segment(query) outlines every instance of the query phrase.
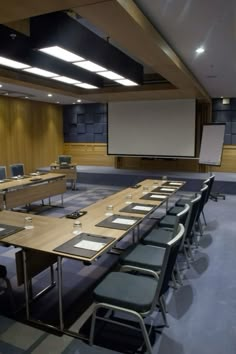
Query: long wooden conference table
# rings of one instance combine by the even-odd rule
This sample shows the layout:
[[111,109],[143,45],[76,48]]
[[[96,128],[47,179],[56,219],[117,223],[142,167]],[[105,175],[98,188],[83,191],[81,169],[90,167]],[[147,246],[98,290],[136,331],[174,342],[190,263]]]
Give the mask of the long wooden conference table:
[[51,197],[57,195],[61,195],[61,201],[63,206],[63,195],[66,191],[66,186],[65,175],[60,173],[45,173],[41,174],[33,173],[31,175],[25,176],[15,177],[0,181],[0,207],[1,205],[1,200],[5,209],[11,209],[23,205],[29,204],[36,201]]
[[[91,263],[103,254],[114,249],[117,243],[132,231],[138,230],[140,223],[161,205],[168,202],[168,200],[176,191],[180,189],[184,182],[180,181],[170,181],[166,182],[147,179],[139,183],[138,186],[127,188],[104,199],[100,200],[84,209],[85,214],[78,219],[82,224],[82,233],[77,235],[73,234],[73,225],[75,220],[67,218],[60,219],[36,215],[32,216],[33,220],[33,229],[24,229],[9,236],[2,238],[1,242],[8,245],[12,245],[21,248],[21,261],[17,263],[18,271],[18,275],[21,279],[20,283],[24,283],[26,310],[26,314],[27,320],[35,322],[31,317],[30,312],[30,305],[29,282],[32,277],[53,263],[57,262],[58,304],[59,323],[57,330],[80,338],[79,334],[71,333],[64,325],[63,300],[62,263],[62,258],[68,258]],[[27,214],[4,210],[0,212],[0,224],[20,226],[24,226],[24,219]],[[113,215],[106,215],[112,205],[113,209]],[[35,258],[35,252],[39,255]],[[38,262],[34,263],[37,257]]]

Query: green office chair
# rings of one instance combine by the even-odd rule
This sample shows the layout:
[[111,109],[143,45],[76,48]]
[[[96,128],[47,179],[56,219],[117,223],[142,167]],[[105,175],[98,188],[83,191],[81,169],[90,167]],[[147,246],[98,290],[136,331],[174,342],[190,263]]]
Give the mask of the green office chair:
[[[124,265],[119,272],[112,272],[106,276],[103,280],[95,289],[93,294],[95,303],[93,311],[89,343],[93,345],[96,320],[99,319],[105,321],[119,324],[126,327],[127,325],[115,318],[113,313],[112,320],[108,317],[100,317],[96,312],[101,308],[107,309],[113,311],[122,312],[129,316],[132,316],[139,323],[140,329],[135,326],[128,326],[142,333],[148,354],[154,354],[145,324],[144,319],[154,312],[158,304],[166,324],[165,311],[162,299],[169,287],[169,282],[184,232],[184,226],[180,224],[178,230],[176,237],[172,239],[164,250],[163,264],[159,276],[157,274],[155,270],[146,269]],[[146,247],[154,248],[151,245]]]

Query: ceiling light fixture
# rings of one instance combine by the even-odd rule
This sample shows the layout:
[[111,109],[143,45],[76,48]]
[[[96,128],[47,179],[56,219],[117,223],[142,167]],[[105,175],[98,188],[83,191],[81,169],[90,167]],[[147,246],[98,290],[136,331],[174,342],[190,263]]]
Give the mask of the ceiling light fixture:
[[121,79],[119,80],[115,80],[116,82],[122,85],[127,86],[138,86],[138,84],[130,80],[126,79]]
[[46,96],[50,97],[54,96],[50,93]]
[[23,69],[28,68],[31,66],[29,65],[23,64],[23,63],[0,56],[0,64],[5,66],[17,69]]
[[104,71],[100,72],[97,72],[97,74],[109,79],[114,80],[124,79],[124,77],[122,77],[122,76],[111,71]]
[[93,72],[105,71],[108,70],[103,67],[88,60],[84,60],[86,61],[74,62],[73,64],[78,66],[82,68],[90,71]]
[[205,50],[203,47],[200,47],[196,49],[196,53],[200,54],[206,51]]
[[46,70],[45,70],[38,68],[34,67],[32,68],[24,69],[23,71],[41,76],[49,78],[52,78],[58,76],[58,74],[53,73]]
[[99,88],[95,86],[87,83],[78,83],[80,84],[76,84],[74,85],[85,89],[95,89]]
[[77,102],[80,103],[81,101],[81,99],[78,99]]
[[80,81],[70,78],[63,76],[56,76],[58,77],[53,77],[53,79],[59,81],[69,84],[73,84],[80,83]]
[[42,48],[38,50],[40,51],[55,57],[68,62],[73,62],[78,61],[85,60],[85,59],[73,53],[58,46],[51,46],[53,47]]

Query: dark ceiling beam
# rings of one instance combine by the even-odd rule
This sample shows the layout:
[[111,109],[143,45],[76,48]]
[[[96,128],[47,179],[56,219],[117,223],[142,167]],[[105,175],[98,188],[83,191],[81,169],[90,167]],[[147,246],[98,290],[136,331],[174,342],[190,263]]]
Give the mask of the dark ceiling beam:
[[31,18],[30,23],[30,30],[32,46],[39,49],[40,48],[55,46],[59,46],[90,61],[99,65],[139,84],[141,84],[143,80],[143,66],[112,45],[106,40],[98,36],[94,33],[69,16],[64,12],[54,13]]
[[96,26],[101,30],[117,44],[131,55],[151,68],[181,90],[189,89],[193,92],[197,91],[199,96],[210,101],[209,95],[178,56],[154,27],[132,0],[108,0],[108,1],[91,4],[82,4],[78,7],[73,9],[76,13],[85,18],[91,23]]

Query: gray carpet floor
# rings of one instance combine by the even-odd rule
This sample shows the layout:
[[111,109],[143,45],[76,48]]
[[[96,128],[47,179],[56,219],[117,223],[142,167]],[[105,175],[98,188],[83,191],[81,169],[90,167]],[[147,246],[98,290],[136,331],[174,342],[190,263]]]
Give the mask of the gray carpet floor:
[[[225,201],[221,200],[217,202],[209,201],[205,208],[205,214],[207,221],[203,236],[200,241],[200,247],[194,251],[194,260],[188,270],[185,263],[179,260],[183,278],[183,285],[176,290],[171,289],[167,296],[169,328],[161,329],[155,333],[153,349],[154,353],[163,354],[220,354],[224,353],[235,354],[236,350],[236,279],[235,275],[236,263],[236,239],[235,235],[236,225],[235,211],[236,195],[227,195]],[[120,337],[119,352],[109,341],[109,328],[107,338],[104,327],[104,346],[99,339],[92,348],[87,343],[66,335],[62,336],[53,335],[0,314],[0,353],[7,354],[29,353],[38,354],[99,354],[132,353],[131,349],[126,345],[132,338],[126,338],[124,333],[117,332]],[[40,210],[43,214],[55,217],[61,217],[67,213],[85,206],[118,190],[118,187],[89,185],[83,185],[75,192],[69,191],[65,196],[65,209],[56,208]],[[70,276],[72,267],[77,275],[76,279],[66,282],[66,288],[70,286],[78,286],[76,282],[88,276],[95,279],[100,275],[102,271],[110,265],[109,260],[103,259],[100,263],[89,270],[83,267],[74,268],[74,264],[69,263],[65,264],[65,274]],[[14,252],[12,248],[6,249],[0,246],[1,260],[10,270],[10,277],[14,286],[15,281],[15,274],[12,265],[14,261]],[[163,323],[159,314],[156,320],[157,325]],[[59,202],[56,198],[55,203]]]

